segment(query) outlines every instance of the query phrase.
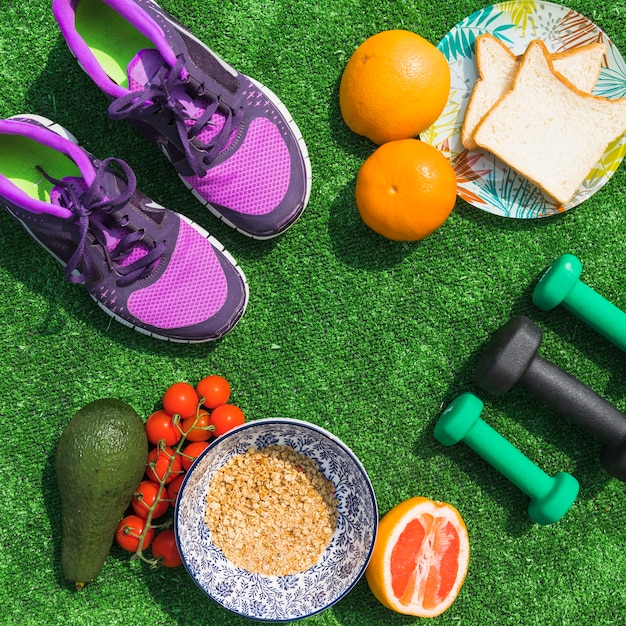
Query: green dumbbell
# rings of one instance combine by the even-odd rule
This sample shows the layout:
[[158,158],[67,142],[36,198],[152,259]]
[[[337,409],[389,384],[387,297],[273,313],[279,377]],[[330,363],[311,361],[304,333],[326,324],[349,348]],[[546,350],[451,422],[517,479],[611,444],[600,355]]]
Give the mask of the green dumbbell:
[[471,393],[464,393],[457,397],[445,410],[440,417],[435,427],[434,436],[442,444],[450,446],[463,441],[527,495],[531,501],[528,507],[528,513],[531,519],[542,526],[554,523],[561,519],[574,503],[579,491],[579,483],[571,474],[564,472],[557,473],[554,477],[548,475],[500,434],[480,418],[484,405],[478,397]]
[[564,254],[557,259],[545,272],[534,289],[532,300],[540,308],[545,311],[553,309],[560,304],[622,350],[626,351],[626,313],[618,308],[579,279],[582,271],[581,261],[575,256],[571,254]]

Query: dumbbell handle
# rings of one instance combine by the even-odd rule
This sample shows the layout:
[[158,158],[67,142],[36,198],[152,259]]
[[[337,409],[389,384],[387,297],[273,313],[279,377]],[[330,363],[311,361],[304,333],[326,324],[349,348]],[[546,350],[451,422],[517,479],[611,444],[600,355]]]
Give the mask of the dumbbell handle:
[[563,301],[562,306],[622,350],[626,351],[626,314],[613,304],[580,280],[572,289],[567,299]]
[[613,445],[626,440],[626,415],[577,379],[537,354],[528,367],[519,382],[525,389],[540,399],[549,407],[572,423],[580,427],[602,442]]
[[492,427],[483,420],[479,418],[463,439],[465,443],[527,495],[536,499],[543,499],[549,494],[553,487],[553,479]]

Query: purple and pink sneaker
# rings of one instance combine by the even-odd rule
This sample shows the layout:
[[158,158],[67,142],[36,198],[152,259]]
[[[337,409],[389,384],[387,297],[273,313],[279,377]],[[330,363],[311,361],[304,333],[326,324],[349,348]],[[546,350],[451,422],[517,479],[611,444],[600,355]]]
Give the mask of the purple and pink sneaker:
[[110,99],[109,114],[114,119],[127,118],[131,124],[161,148],[187,187],[215,215],[240,232],[257,239],[267,239],[277,236],[291,226],[302,213],[309,199],[311,187],[311,169],[307,149],[300,132],[284,105],[270,90],[230,66],[151,0],[53,0],[53,10],[63,35],[82,68]]
[[76,139],[62,127],[42,117],[26,115],[0,120],[0,203],[32,237],[65,266],[66,277],[69,282],[83,285],[102,309],[118,321],[141,332],[160,339],[184,343],[203,342],[218,339],[231,330],[244,313],[248,298],[248,287],[244,275],[233,259],[213,237],[189,220],[157,204],[137,190],[134,172],[124,161],[114,158],[98,159],[77,145]]

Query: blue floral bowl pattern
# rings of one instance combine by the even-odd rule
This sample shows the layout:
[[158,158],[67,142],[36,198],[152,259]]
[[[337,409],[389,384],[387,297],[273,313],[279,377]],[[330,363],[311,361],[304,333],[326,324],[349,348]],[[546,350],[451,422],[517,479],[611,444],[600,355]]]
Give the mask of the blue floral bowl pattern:
[[[377,532],[378,512],[374,491],[364,468],[351,450],[331,433],[311,423],[289,419],[266,419],[249,422],[220,437],[201,454],[187,473],[180,490],[175,511],[174,521],[177,544],[187,571],[200,588],[211,598],[230,611],[253,619],[276,622],[300,619],[322,611],[338,601],[348,593],[362,576],[371,556]],[[217,470],[235,455],[244,453],[252,446],[259,450],[272,444],[287,445],[316,461],[325,477],[335,484],[339,517],[336,530],[328,547],[316,565],[301,573],[285,576],[268,576],[249,572],[233,565],[212,542],[210,532],[204,521],[207,494],[210,482]]]

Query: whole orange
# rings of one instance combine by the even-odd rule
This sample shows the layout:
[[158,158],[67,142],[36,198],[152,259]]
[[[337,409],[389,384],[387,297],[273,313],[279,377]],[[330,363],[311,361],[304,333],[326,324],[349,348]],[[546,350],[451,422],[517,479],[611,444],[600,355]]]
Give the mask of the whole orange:
[[388,30],[371,36],[358,47],[346,65],[340,82],[339,99],[341,114],[348,127],[354,132],[380,144],[390,141],[415,137],[432,125],[440,115],[447,101],[450,88],[450,70],[445,56],[431,43],[416,33],[404,30]]
[[357,208],[365,224],[381,235],[391,240],[406,241],[420,240],[432,233],[444,223],[452,211],[456,201],[456,175],[448,159],[436,148],[417,139],[405,139],[386,143],[378,147],[362,165],[358,173],[355,192]]

